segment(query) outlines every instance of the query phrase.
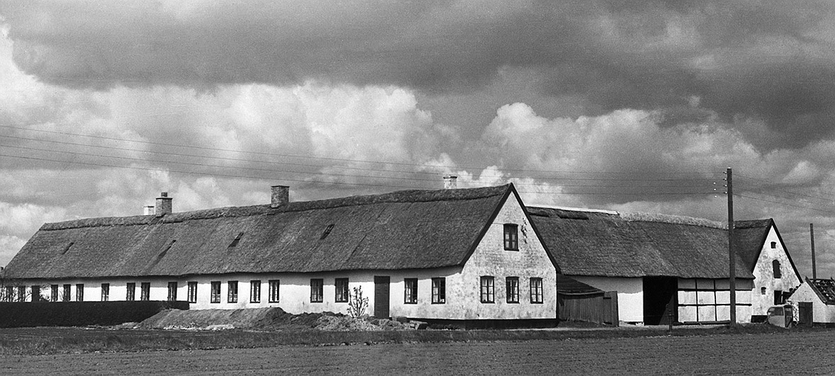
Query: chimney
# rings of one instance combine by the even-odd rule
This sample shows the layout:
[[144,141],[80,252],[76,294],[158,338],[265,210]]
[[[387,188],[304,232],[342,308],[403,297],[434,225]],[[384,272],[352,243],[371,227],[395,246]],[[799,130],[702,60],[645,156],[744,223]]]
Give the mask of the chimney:
[[155,206],[151,205],[148,205],[143,207],[143,214],[146,215],[154,215],[155,213]]
[[289,186],[277,185],[271,187],[271,208],[277,208],[282,206],[286,206],[289,202]]
[[456,189],[457,187],[457,176],[455,175],[450,175],[448,176],[444,176],[444,189]]
[[161,192],[160,197],[156,198],[156,205],[154,214],[158,217],[164,216],[164,215],[172,213],[172,198],[168,198],[168,192]]

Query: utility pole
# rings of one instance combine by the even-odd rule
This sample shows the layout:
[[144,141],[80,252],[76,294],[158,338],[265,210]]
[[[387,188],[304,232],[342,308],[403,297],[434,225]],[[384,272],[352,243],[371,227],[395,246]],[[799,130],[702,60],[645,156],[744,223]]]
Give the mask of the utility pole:
[[732,170],[729,166],[726,173],[728,208],[728,237],[729,259],[729,278],[730,300],[730,326],[736,326],[736,306],[735,273],[734,231],[733,204],[732,173]]
[[816,257],[815,253],[814,232],[813,225],[814,224],[810,223],[810,234],[811,244],[812,266],[812,278],[813,280],[817,279],[816,276]]

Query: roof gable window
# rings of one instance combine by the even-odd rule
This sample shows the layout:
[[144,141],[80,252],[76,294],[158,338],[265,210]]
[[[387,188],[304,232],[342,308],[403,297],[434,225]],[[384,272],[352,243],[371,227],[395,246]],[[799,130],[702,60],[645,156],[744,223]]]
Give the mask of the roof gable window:
[[518,226],[515,224],[504,224],[504,249],[510,251],[518,251]]

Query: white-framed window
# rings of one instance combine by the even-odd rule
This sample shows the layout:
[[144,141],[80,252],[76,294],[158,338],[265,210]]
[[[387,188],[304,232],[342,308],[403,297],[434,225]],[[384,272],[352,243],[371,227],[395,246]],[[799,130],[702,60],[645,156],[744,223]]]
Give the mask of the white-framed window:
[[190,281],[189,283],[188,281],[188,302],[191,303],[197,303],[197,292],[198,282],[194,281]]
[[349,302],[349,278],[335,278],[335,302]]
[[510,251],[518,251],[518,226],[515,224],[504,224],[503,228],[504,230],[504,237],[503,235],[504,243],[504,249]]
[[519,277],[506,277],[506,303],[519,303]]
[[227,286],[228,284],[227,302],[230,303],[237,303],[238,301],[238,281],[228,281]]
[[482,303],[495,303],[495,282],[493,276],[480,276],[480,297]]
[[261,281],[259,280],[251,280],[250,283],[250,303],[260,303],[261,297]]
[[418,299],[418,280],[415,278],[404,278],[404,304],[416,304]]
[[323,302],[323,279],[310,279],[310,303],[319,303]]
[[221,299],[221,282],[219,281],[210,281],[211,289],[210,303],[220,303]]
[[543,282],[542,278],[532,277],[530,280],[530,302],[535,304],[539,304],[543,303]]
[[432,278],[432,304],[446,304],[445,293],[445,278],[441,277]]
[[110,284],[108,283],[102,283],[101,286],[101,301],[109,301],[109,296]]
[[269,302],[272,303],[276,303],[280,301],[280,280],[269,280]]

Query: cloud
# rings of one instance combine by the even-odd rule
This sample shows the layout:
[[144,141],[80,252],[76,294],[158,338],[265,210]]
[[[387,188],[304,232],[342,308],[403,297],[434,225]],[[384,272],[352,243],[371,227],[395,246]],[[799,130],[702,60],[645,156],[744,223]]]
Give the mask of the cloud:
[[427,2],[250,2],[236,5],[205,1],[140,3],[130,2],[3,2],[0,9],[14,44],[14,60],[23,70],[44,81],[71,87],[105,89],[120,85],[138,87],[174,85],[209,90],[220,85],[260,83],[281,86],[299,85],[310,80],[338,84],[409,87],[429,93],[474,92],[497,80],[505,69],[522,69],[534,79],[541,95],[583,98],[589,116],[624,108],[652,110],[689,106],[699,97],[698,106],[729,120],[739,116],[762,121],[776,136],[758,140],[757,147],[772,150],[786,142],[798,148],[820,137],[832,138],[835,115],[835,53],[830,46],[835,42],[835,13],[829,1],[777,1],[766,4],[716,1],[690,2],[649,1],[641,2],[513,2],[460,0]]

